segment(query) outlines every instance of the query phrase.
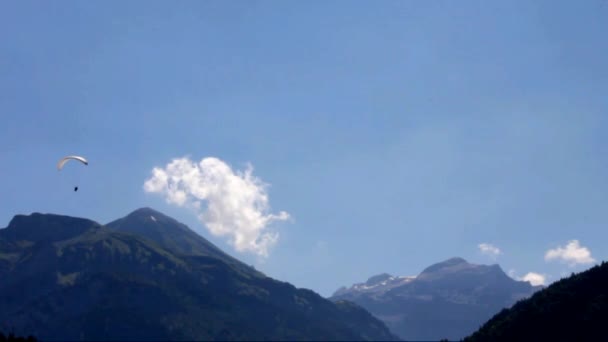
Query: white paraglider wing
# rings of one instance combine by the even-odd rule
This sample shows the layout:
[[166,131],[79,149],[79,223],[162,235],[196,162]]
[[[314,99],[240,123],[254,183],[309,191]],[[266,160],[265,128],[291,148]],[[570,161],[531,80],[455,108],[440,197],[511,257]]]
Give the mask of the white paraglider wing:
[[79,161],[85,165],[88,165],[88,161],[83,157],[79,156],[67,156],[63,158],[58,162],[57,167],[58,170],[61,170],[66,163],[71,160],[75,160]]

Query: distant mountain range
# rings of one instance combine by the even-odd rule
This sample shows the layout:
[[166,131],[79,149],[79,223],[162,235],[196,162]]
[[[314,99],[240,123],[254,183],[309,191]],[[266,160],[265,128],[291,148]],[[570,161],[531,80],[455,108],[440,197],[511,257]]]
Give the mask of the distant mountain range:
[[505,309],[498,313],[471,336],[464,340],[468,342],[490,341],[608,341],[608,330],[605,325],[608,321],[608,263],[604,262],[588,270],[557,281],[545,289],[536,293],[530,298],[517,303],[509,309]]
[[391,331],[406,340],[425,341],[445,339],[458,340],[471,334],[501,309],[509,307],[519,300],[530,296],[543,287],[534,287],[527,282],[513,280],[497,265],[473,265],[461,258],[452,258],[428,267],[416,276],[393,276],[385,273],[371,277],[364,283],[355,284],[349,288],[343,287],[336,291],[330,299],[335,301],[342,300],[352,301],[360,305],[387,324]]
[[6,228],[0,230],[0,331],[13,331],[21,335],[33,335],[42,340],[144,340],[148,341],[171,340],[398,340],[382,322],[360,307],[348,301],[330,301],[307,289],[297,289],[293,285],[272,279],[228,255],[181,223],[150,208],[143,208],[105,225],[86,219],[50,214],[16,215]]

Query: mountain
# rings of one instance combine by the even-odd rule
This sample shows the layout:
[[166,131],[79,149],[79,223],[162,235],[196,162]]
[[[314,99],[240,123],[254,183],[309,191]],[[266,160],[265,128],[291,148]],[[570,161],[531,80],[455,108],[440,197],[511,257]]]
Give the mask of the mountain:
[[452,258],[445,261],[429,266],[417,276],[403,276],[397,277],[384,273],[370,278],[364,283],[355,284],[349,288],[342,287],[332,295],[331,300],[348,300],[357,303],[382,320],[396,334],[404,340],[439,340],[445,338],[452,340],[461,339],[470,334],[502,308],[509,307],[518,300],[529,296],[539,289],[526,282],[516,281],[506,275],[498,265],[473,265],[461,258]]
[[608,316],[608,263],[603,263],[585,271],[557,281],[545,289],[536,293],[530,298],[518,302],[509,309],[504,309],[493,317],[476,332],[464,340],[473,342],[478,341],[608,341],[608,330],[605,326]]
[[226,259],[228,256],[217,247],[204,238],[193,231],[184,224],[153,209],[146,207],[136,210],[124,217],[105,224],[106,227],[130,233],[136,234],[156,242],[175,253],[216,257],[220,259]]
[[206,240],[195,236],[189,228],[149,208],[143,208],[105,226],[90,220],[51,214],[16,215],[6,228],[0,230],[0,331],[13,331],[22,335],[33,335],[42,340],[281,340],[396,340],[384,324],[359,306],[346,301],[332,302],[309,290],[297,288],[290,284],[272,279],[230,257]]
[[148,207],[144,207],[136,210],[124,217],[113,221],[104,226],[116,230],[134,234],[148,239],[162,246],[174,254],[179,255],[207,256],[216,258],[221,260],[235,268],[248,272],[258,273],[253,268],[230,256],[201,236],[193,231],[186,225],[153,209]]

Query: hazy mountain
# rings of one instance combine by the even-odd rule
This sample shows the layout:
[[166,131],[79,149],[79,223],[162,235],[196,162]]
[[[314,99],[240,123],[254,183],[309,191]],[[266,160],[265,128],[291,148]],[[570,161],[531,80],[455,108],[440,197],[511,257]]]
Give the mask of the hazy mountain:
[[42,340],[328,340],[395,340],[385,325],[362,308],[348,302],[333,303],[308,290],[269,278],[228,256],[206,240],[198,237],[184,225],[151,209],[142,209],[111,223],[110,228],[86,219],[47,214],[18,215],[0,232],[0,331],[14,331],[21,335],[33,335]]
[[492,318],[465,341],[608,341],[608,330],[605,325],[608,318],[608,263],[605,262],[586,271],[558,281],[552,284],[547,288],[534,294],[531,298],[518,302],[509,309],[504,309]]
[[460,339],[470,334],[501,309],[512,305],[518,300],[530,295],[539,289],[532,286],[527,282],[516,281],[506,275],[498,265],[473,265],[460,258],[453,258],[426,268],[417,276],[392,276],[386,273],[371,277],[364,283],[355,284],[349,288],[341,288],[329,299],[336,300],[351,300],[364,307],[374,315],[384,321],[391,330],[405,340],[421,340]]

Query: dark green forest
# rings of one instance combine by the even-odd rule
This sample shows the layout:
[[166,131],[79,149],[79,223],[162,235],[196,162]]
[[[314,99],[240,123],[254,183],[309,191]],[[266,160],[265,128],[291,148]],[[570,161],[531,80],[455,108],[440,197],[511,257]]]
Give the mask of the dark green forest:
[[2,332],[0,332],[0,342],[36,342],[37,340],[35,337],[31,336],[26,337],[16,336],[12,333],[10,333],[6,335]]
[[608,322],[608,263],[602,261],[602,264],[554,283],[547,288],[534,294],[531,298],[519,302],[509,309],[504,309],[492,318],[477,331],[464,341],[596,341],[608,341],[608,330],[605,326]]

